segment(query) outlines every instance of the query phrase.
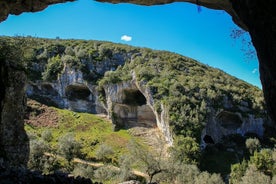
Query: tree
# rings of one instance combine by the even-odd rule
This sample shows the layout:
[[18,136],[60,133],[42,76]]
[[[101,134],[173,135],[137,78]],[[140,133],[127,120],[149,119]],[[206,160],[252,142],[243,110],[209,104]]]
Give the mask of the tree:
[[196,164],[198,161],[200,154],[200,150],[199,145],[194,138],[181,136],[178,136],[175,140],[174,146],[172,147],[170,151],[172,156],[175,161],[179,161],[183,163],[190,164]]
[[137,142],[133,141],[130,142],[129,149],[130,153],[132,156],[132,160],[143,167],[146,173],[148,174],[149,178],[149,183],[151,183],[153,179],[154,176],[164,171],[163,162],[165,161],[161,158],[163,158],[163,149],[160,149],[159,153],[158,153],[155,155],[147,150],[143,145]]
[[42,171],[44,167],[44,163],[46,158],[44,154],[46,152],[49,150],[49,146],[43,141],[39,140],[31,140],[30,143],[30,153],[28,165],[30,169],[33,169]]
[[224,183],[220,175],[215,173],[213,174],[211,174],[207,172],[203,172],[199,174],[195,179],[195,180],[194,184],[224,184]]
[[252,154],[256,151],[260,149],[260,141],[256,138],[248,138],[245,143],[246,143],[246,147],[249,151],[251,155]]
[[244,176],[240,179],[242,179],[240,183],[241,184],[250,184],[254,183],[261,184],[271,184],[271,180],[270,177],[259,171],[257,169],[254,165],[249,165],[249,166],[246,171]]
[[67,134],[59,138],[58,143],[58,150],[60,154],[64,156],[69,163],[71,162],[73,158],[80,155],[81,144],[77,141],[75,139],[73,134],[71,133],[67,133]]
[[50,142],[53,138],[52,132],[50,130],[46,130],[42,132],[41,137],[45,142]]
[[272,150],[268,149],[262,149],[262,150],[258,152],[254,152],[254,155],[250,157],[250,159],[249,163],[255,166],[257,170],[265,173],[270,175],[272,174],[274,161],[272,157]]
[[242,163],[235,164],[231,166],[231,170],[229,182],[231,184],[236,184],[240,183],[241,179],[244,175],[248,166],[248,165],[247,161],[243,160]]
[[107,145],[103,144],[102,143],[96,151],[95,155],[97,159],[103,161],[104,163],[108,163],[108,162],[112,161],[112,157],[114,153],[114,152],[113,148]]

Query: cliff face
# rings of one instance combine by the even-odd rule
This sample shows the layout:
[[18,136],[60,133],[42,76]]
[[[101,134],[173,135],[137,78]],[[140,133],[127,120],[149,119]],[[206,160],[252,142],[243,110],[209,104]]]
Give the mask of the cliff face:
[[[205,141],[207,135],[215,143],[219,142],[223,137],[232,134],[238,134],[255,133],[261,137],[264,132],[263,125],[269,123],[262,109],[260,91],[232,78],[223,73],[200,64],[193,60],[166,52],[156,52],[145,49],[140,49],[133,47],[125,48],[121,45],[113,45],[102,43],[96,44],[92,42],[85,46],[81,42],[74,48],[68,45],[69,41],[59,41],[60,52],[53,54],[52,50],[42,48],[36,49],[33,53],[37,55],[29,68],[32,72],[37,71],[48,78],[41,80],[29,80],[26,92],[28,96],[45,104],[80,112],[96,113],[105,113],[112,121],[116,130],[123,128],[131,129],[135,127],[142,127],[146,130],[152,130],[158,128],[163,138],[168,144],[172,146],[174,134],[182,134],[186,136],[201,136],[202,144],[209,143]],[[59,73],[54,73],[49,77],[46,72],[51,73],[53,58],[64,67]],[[78,48],[86,49],[86,46],[92,50],[85,50],[93,55],[77,54],[84,50]],[[215,77],[221,85],[213,85]],[[257,112],[261,114],[259,119],[253,114]],[[72,64],[72,57],[80,57],[74,59],[76,64]],[[65,52],[69,48],[76,53]],[[47,58],[41,56],[44,51]],[[52,80],[53,76],[57,76],[56,80]],[[184,132],[192,131],[189,135]],[[240,91],[235,85],[240,86]],[[193,132],[201,131],[197,134]],[[68,53],[72,54],[69,58]],[[93,45],[92,49],[89,45]]]
[[[156,107],[155,100],[151,91],[146,83],[137,81],[135,72],[132,73],[132,80],[111,84],[104,85],[104,89],[100,94],[96,86],[83,79],[83,75],[81,71],[75,70],[66,66],[56,82],[43,82],[31,83],[27,85],[27,95],[31,98],[35,98],[46,104],[68,109],[79,112],[85,112],[98,114],[105,113],[112,121],[116,130],[123,128],[130,129],[136,127],[142,127],[150,129],[156,127],[160,130],[162,138],[171,146],[173,142],[173,133],[170,124],[169,109],[162,103],[160,111]],[[223,137],[233,134],[245,135],[247,133],[254,133],[262,138],[264,131],[264,125],[270,123],[270,120],[263,117],[257,117],[253,114],[247,113],[251,109],[246,102],[242,102],[237,111],[227,111],[233,106],[233,102],[229,98],[224,98],[223,105],[218,111],[211,107],[207,116],[206,125],[202,131],[201,136],[201,141],[203,146],[210,143],[219,143]]]
[[149,89],[142,83],[138,82],[135,78],[135,74],[133,74],[133,79],[130,81],[122,82],[117,84],[105,85],[104,87],[106,103],[104,105],[109,116],[112,120],[115,125],[115,129],[118,128],[130,128],[135,126],[153,128],[158,127],[161,132],[163,137],[170,146],[173,142],[172,133],[170,129],[169,124],[168,110],[163,106],[161,108],[161,112],[157,112],[157,110],[154,106],[154,101],[151,93]]
[[[26,164],[28,149],[28,142],[23,127],[23,116],[25,85],[28,97],[35,99],[45,104],[80,112],[97,113],[105,113],[111,118],[115,128],[139,129],[139,133],[133,132],[140,136],[145,131],[148,138],[155,137],[151,144],[157,141],[159,136],[172,146],[174,135],[190,136],[201,140],[203,144],[212,142],[216,143],[220,141],[222,137],[231,134],[238,133],[243,135],[248,132],[262,136],[264,131],[263,125],[269,123],[266,117],[260,90],[224,73],[201,64],[194,60],[176,54],[103,42],[89,41],[32,39],[32,49],[28,48],[27,52],[33,57],[22,63],[28,75],[28,84],[23,73],[10,65],[3,65],[10,62],[1,62],[2,89],[1,94],[1,142],[5,149],[1,155],[11,162]],[[13,38],[2,38],[9,41]],[[259,119],[254,114],[258,114]]]

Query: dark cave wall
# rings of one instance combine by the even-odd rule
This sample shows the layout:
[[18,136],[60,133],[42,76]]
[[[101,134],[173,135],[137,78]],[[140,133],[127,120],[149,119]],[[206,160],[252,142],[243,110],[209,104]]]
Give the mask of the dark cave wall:
[[247,26],[253,43],[256,49],[259,61],[259,65],[260,77],[267,106],[267,109],[271,118],[276,122],[276,58],[276,10],[275,12],[276,5],[275,1],[271,0],[261,1],[263,0],[232,0],[233,7],[239,16]]
[[26,80],[25,74],[15,66],[8,64],[4,61],[0,59],[1,77],[0,81],[1,89],[1,111],[0,134],[0,168],[3,163],[14,166],[26,166],[27,164],[29,152],[29,142],[28,137],[24,129],[23,117],[25,104],[25,92],[24,88]]

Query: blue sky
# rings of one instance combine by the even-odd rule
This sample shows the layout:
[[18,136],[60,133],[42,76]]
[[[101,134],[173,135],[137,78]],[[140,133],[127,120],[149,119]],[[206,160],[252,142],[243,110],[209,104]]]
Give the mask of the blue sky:
[[[99,3],[92,0],[79,0],[72,3],[67,3],[49,6],[45,11],[34,13],[25,13],[20,16],[11,16],[5,21],[0,24],[0,35],[16,36],[15,35],[25,36],[29,35],[38,37],[53,38],[59,37],[63,39],[69,38],[93,40],[101,40],[110,41],[118,43],[125,43],[130,45],[155,49],[172,51],[195,59],[201,62],[220,69],[230,74],[261,88],[258,70],[258,63],[256,59],[246,59],[241,40],[230,38],[231,30],[238,28],[232,21],[230,16],[226,13],[222,11],[211,10],[201,7],[202,11],[198,13],[197,6],[187,3],[176,3],[159,6],[142,6],[127,4],[118,4],[114,5],[107,3]],[[123,40],[121,39],[125,34],[127,39]]]

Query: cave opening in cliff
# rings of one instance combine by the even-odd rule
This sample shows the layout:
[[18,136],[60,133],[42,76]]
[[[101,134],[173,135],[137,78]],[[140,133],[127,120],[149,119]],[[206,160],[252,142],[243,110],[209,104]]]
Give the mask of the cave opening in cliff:
[[217,119],[221,126],[226,129],[233,130],[237,129],[242,125],[242,121],[238,114],[233,113],[231,112],[224,111],[220,112],[217,116]]
[[123,97],[123,103],[127,105],[134,106],[139,106],[146,105],[146,99],[144,95],[138,90],[134,89],[130,89],[128,90],[124,90]]
[[73,101],[80,100],[91,100],[89,99],[92,94],[91,93],[91,92],[87,86],[80,84],[76,84],[74,85],[68,85],[65,90],[65,94],[68,98],[68,99]]
[[114,113],[116,114],[117,120],[116,124],[120,127],[123,128],[128,128],[126,129],[137,127],[154,128],[157,126],[156,123],[156,117],[152,109],[149,105],[147,105],[145,96],[137,89],[124,89],[122,92],[122,103],[118,103],[114,105]]
[[58,92],[53,88],[51,84],[45,83],[44,82],[41,86],[41,92],[44,93],[48,95],[57,96],[58,94]]
[[206,144],[214,144],[215,143],[212,137],[213,136],[207,135],[205,135],[203,139]]

